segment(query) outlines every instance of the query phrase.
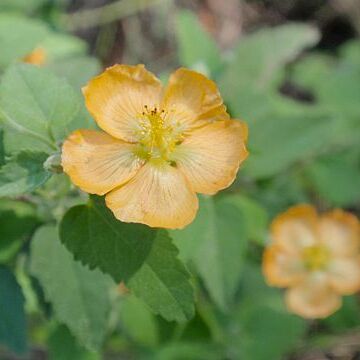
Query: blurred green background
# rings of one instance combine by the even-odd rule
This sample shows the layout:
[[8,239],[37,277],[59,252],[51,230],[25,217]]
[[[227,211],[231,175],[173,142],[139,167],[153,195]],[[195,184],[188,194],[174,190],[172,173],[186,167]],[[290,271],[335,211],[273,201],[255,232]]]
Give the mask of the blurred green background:
[[[184,230],[171,232],[183,260],[189,265],[196,290],[196,315],[190,322],[175,324],[152,314],[142,302],[131,295],[121,295],[116,286],[112,286],[109,322],[98,337],[104,339],[104,345],[96,351],[85,350],[69,327],[70,321],[57,315],[42,288],[46,282],[39,274],[48,270],[28,258],[30,238],[39,221],[45,219],[50,209],[62,214],[61,196],[67,189],[61,180],[54,180],[40,192],[48,201],[47,207],[34,208],[18,199],[0,199],[0,264],[11,264],[17,279],[4,266],[0,266],[0,343],[0,359],[195,359],[293,360],[360,359],[360,308],[358,295],[346,297],[342,309],[328,319],[309,322],[287,312],[283,303],[281,290],[266,287],[261,272],[261,258],[264,245],[268,242],[268,225],[275,215],[298,203],[312,203],[322,210],[340,207],[360,216],[360,1],[356,0],[270,0],[266,1],[224,0],[0,0],[0,73],[12,63],[21,59],[40,46],[47,54],[43,67],[68,81],[78,94],[87,80],[114,63],[143,64],[165,81],[174,69],[182,65],[202,72],[216,81],[231,115],[248,123],[250,156],[240,170],[237,180],[227,192],[214,198],[201,198],[201,211],[194,223]],[[5,331],[1,321],[10,308],[17,328],[11,333]],[[3,138],[8,151],[17,146],[8,139]],[[31,276],[27,274],[28,261],[32,261]],[[28,337],[28,353],[23,354]],[[24,303],[28,321],[25,327]],[[0,165],[4,161],[0,147]]]

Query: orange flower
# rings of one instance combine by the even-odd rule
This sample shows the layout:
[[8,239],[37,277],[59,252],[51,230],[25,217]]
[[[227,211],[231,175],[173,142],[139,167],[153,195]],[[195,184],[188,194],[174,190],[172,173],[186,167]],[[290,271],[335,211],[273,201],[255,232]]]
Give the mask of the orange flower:
[[360,290],[360,225],[358,219],[354,216],[341,210],[335,210],[319,216],[311,205],[300,205],[290,209],[276,218],[271,227],[273,242],[264,253],[263,270],[269,285],[288,288],[284,297],[289,310],[305,318],[324,318],[336,311],[341,305],[341,295],[347,295],[355,293]]
[[25,56],[22,60],[23,62],[31,64],[40,66],[45,64],[47,56],[45,51],[43,48],[39,47],[35,49],[32,52]]
[[245,145],[247,137],[247,126],[242,122],[230,119],[215,83],[199,73],[182,68],[172,74],[165,90],[158,79],[141,65],[134,66],[116,65],[90,81],[83,91],[88,109],[103,132],[91,130],[78,130],[72,133],[64,143],[62,153],[62,166],[73,182],[84,191],[100,195],[106,194],[106,204],[121,221],[143,223],[153,227],[182,228],[193,220],[198,208],[198,201],[196,193],[212,194],[227,187],[233,182],[240,164],[248,155]]

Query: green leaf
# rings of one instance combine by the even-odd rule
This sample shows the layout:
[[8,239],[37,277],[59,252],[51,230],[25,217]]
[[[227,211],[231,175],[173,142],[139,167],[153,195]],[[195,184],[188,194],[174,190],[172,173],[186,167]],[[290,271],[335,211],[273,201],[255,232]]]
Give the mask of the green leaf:
[[46,63],[50,63],[57,60],[60,61],[67,58],[74,56],[80,56],[86,53],[87,49],[87,46],[85,42],[79,38],[67,34],[59,33],[50,33],[43,40],[40,45],[45,51],[46,55]]
[[183,321],[193,316],[193,297],[192,288],[189,282],[189,275],[183,265],[177,258],[177,250],[172,244],[170,239],[165,231],[152,229],[144,225],[123,223],[115,219],[110,210],[105,206],[102,198],[93,196],[87,205],[76,206],[66,213],[61,223],[60,230],[60,238],[77,259],[91,268],[98,267],[103,271],[111,275],[116,282],[125,281],[128,287],[154,311],[169,320]]
[[3,131],[0,127],[0,167],[5,164],[5,153],[3,136]]
[[67,360],[71,359],[82,360],[100,360],[100,356],[95,352],[91,352],[81,347],[77,344],[76,340],[69,331],[66,326],[62,325],[57,327],[52,331],[48,339],[48,343],[49,357],[52,360]]
[[56,226],[47,225],[42,227],[35,233],[31,245],[31,261],[30,268],[31,272],[39,281],[44,291],[46,299],[52,304],[55,316],[59,322],[66,324],[75,337],[86,347],[91,350],[99,349],[106,333],[108,317],[110,309],[109,292],[110,279],[98,270],[91,271],[73,260],[71,253],[63,246],[58,238]]
[[137,343],[145,346],[152,347],[156,346],[159,341],[159,333],[155,316],[151,313],[144,303],[139,299],[132,295],[129,295],[122,301],[120,309],[120,320],[123,331]]
[[255,360],[282,359],[285,355],[296,347],[300,342],[306,331],[306,322],[302,319],[287,312],[284,305],[282,292],[278,289],[268,287],[265,283],[259,267],[248,263],[244,268],[239,295],[238,305],[227,319],[227,332],[226,341],[231,352],[233,358],[241,358]]
[[46,2],[46,0],[1,0],[0,7],[1,10],[6,10],[4,11],[13,10],[25,12],[28,12],[36,10],[38,8]]
[[2,50],[0,53],[0,67],[4,67],[15,61],[19,61],[26,55],[32,52],[40,43],[44,39],[48,32],[46,25],[37,20],[34,20],[17,15],[7,14],[0,14],[0,47]]
[[322,319],[322,323],[336,333],[340,333],[346,331],[350,329],[358,328],[360,324],[360,306],[358,297],[355,295],[351,296],[347,296],[343,297],[343,302],[342,306],[339,310],[329,317],[323,320]]
[[38,220],[36,216],[34,207],[27,203],[19,201],[14,201],[2,199],[0,207],[0,263],[8,262],[22,246],[24,242],[34,229],[38,223]]
[[203,342],[193,342],[172,342],[160,348],[151,359],[156,360],[178,360],[182,359],[191,360],[215,360],[222,359],[222,353],[219,349],[217,345]]
[[240,344],[240,350],[241,358],[248,359],[257,360],[280,359],[290,351],[295,349],[300,343],[301,338],[305,335],[306,327],[305,321],[295,316],[275,310],[265,306],[254,308],[246,314],[240,320],[242,331],[242,338]]
[[172,235],[175,239],[182,253],[186,253],[195,265],[207,288],[215,302],[225,311],[232,302],[239,282],[243,263],[242,258],[247,247],[247,227],[246,222],[240,208],[230,195],[216,200],[210,197],[203,197],[200,202],[200,210],[195,221],[183,230],[172,231]]
[[249,239],[256,241],[259,245],[264,245],[267,234],[268,228],[268,221],[269,221],[267,212],[262,205],[253,199],[249,197],[242,195],[237,194],[232,196],[228,198],[230,202],[234,204],[242,214],[245,224],[246,232]]
[[36,152],[24,152],[19,153],[3,166],[0,169],[0,197],[7,196],[15,196],[29,192],[34,190],[45,183],[50,178],[51,174],[45,170],[43,164],[47,158],[47,154]]
[[219,80],[220,86],[223,95],[231,110],[235,115],[247,119],[251,119],[267,111],[270,106],[267,91],[273,89],[285,64],[293,60],[306,48],[315,45],[319,39],[319,34],[316,29],[308,25],[297,23],[290,23],[273,28],[265,28],[258,31],[241,39],[234,53],[234,56]]
[[72,121],[76,121],[83,110],[82,101],[79,94],[68,84],[45,70],[26,64],[18,64],[9,68],[3,76],[0,87],[0,116],[6,128],[5,137],[5,147],[8,151],[33,150],[50,153],[57,149],[56,142],[62,141],[70,131]]
[[359,167],[360,157],[353,159],[346,155],[348,154],[341,153],[336,155],[329,156],[316,160],[305,168],[305,174],[308,178],[313,189],[318,194],[324,199],[334,206],[349,206],[357,203],[360,199],[359,189],[360,181],[360,171]]
[[313,92],[316,102],[316,106],[327,111],[330,117],[335,117],[339,118],[339,122],[342,126],[339,132],[339,137],[342,141],[342,145],[357,144],[360,130],[360,110],[358,104],[360,100],[360,63],[342,51],[346,58],[333,58],[316,54],[308,57],[294,66],[293,69],[292,80],[296,83],[306,87]]
[[74,88],[78,90],[85,86],[88,81],[99,73],[101,69],[101,66],[99,62],[96,58],[87,56],[78,56],[65,59],[59,61],[55,61],[47,66],[47,68],[60,77],[65,78]]
[[244,174],[252,178],[261,178],[270,177],[284,170],[291,165],[298,161],[304,160],[329,150],[338,142],[338,138],[342,131],[342,123],[339,118],[329,116],[329,114],[320,114],[316,115],[305,111],[294,114],[274,114],[264,121],[257,121],[252,124],[250,128],[251,135],[249,141],[250,155],[249,159],[245,162],[243,169]]
[[358,40],[350,40],[340,47],[340,53],[346,62],[348,62],[354,65],[360,66],[360,41]]
[[24,298],[20,288],[13,274],[5,266],[0,266],[0,343],[5,345],[14,351],[21,354],[26,351],[26,322],[24,310]]
[[191,319],[194,315],[194,304],[193,290],[189,280],[189,275],[183,264],[177,258],[178,252],[177,248],[173,245],[170,238],[166,232],[161,230],[157,232],[150,252],[143,265],[129,281],[128,285],[135,295],[142,299],[155,313],[159,314],[169,321],[175,320],[181,322]]
[[180,59],[180,63],[185,66],[201,70],[201,68],[208,68],[211,73],[216,73],[222,65],[222,62],[219,50],[215,42],[202,26],[196,16],[191,11],[182,11],[177,15],[176,22],[176,33],[178,45],[179,46],[178,55]]
[[70,251],[74,254],[75,258],[92,269],[96,267],[100,268],[102,271],[110,274],[116,282],[127,280],[136,273],[148,257],[157,232],[143,225],[139,225],[124,223],[116,220],[110,211],[105,206],[102,198],[93,196],[89,201],[87,205],[81,205],[71,208],[65,215],[60,225],[60,239]]

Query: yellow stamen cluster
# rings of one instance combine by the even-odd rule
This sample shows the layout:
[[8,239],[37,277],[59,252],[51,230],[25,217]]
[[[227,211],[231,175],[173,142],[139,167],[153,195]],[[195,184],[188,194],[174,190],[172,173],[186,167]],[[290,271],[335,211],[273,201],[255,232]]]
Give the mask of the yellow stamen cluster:
[[306,247],[303,252],[303,258],[306,266],[310,271],[314,271],[321,270],[325,269],[328,264],[330,255],[328,250],[326,247],[319,245],[315,245],[307,247]]
[[165,110],[161,110],[156,107],[152,109],[145,105],[144,110],[139,117],[139,124],[140,126],[138,134],[139,138],[139,147],[136,153],[143,159],[155,161],[162,160],[171,163],[171,155],[176,146],[180,144],[183,138],[181,133],[168,121],[168,114]]

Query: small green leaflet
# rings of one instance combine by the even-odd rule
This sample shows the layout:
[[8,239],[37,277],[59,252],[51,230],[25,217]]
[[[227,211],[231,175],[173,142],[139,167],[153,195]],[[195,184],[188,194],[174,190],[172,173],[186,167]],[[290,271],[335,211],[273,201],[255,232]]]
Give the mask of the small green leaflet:
[[116,282],[125,281],[127,286],[155,312],[160,314],[168,320],[184,321],[192,317],[194,312],[192,287],[189,282],[189,275],[182,263],[177,258],[178,251],[165,231],[153,229],[141,224],[129,224],[118,221],[104,204],[103,198],[92,196],[87,204],[74,207],[66,213],[60,225],[60,239],[74,255],[76,259],[92,268],[97,267],[112,276]]

